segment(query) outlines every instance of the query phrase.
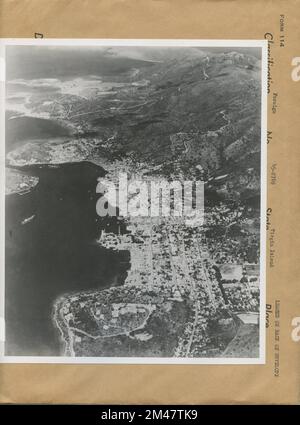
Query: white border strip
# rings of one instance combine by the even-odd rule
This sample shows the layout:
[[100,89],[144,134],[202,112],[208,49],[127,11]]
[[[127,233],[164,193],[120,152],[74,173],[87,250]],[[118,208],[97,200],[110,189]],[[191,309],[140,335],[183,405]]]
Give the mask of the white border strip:
[[229,40],[209,39],[211,40],[199,39],[196,40],[192,39],[132,39],[63,39],[47,38],[49,39],[41,38],[37,39],[23,38],[0,38],[0,44],[8,45],[51,46],[99,46],[108,47],[115,46],[119,47],[126,46],[144,47],[147,46],[170,47],[260,47],[262,48],[267,47],[267,40]]
[[[197,364],[213,365],[232,364],[265,364],[266,334],[265,326],[266,286],[266,218],[267,196],[267,52],[268,42],[264,40],[183,40],[166,39],[162,40],[145,39],[29,39],[0,39],[0,57],[5,58],[5,46],[15,45],[22,46],[104,46],[129,46],[142,47],[149,46],[172,47],[258,47],[262,49],[261,130],[261,201],[260,274],[260,346],[258,358],[173,358],[131,357],[84,357],[28,356],[10,356],[0,355],[0,363],[49,363],[72,364]],[[0,254],[4,252],[5,235],[4,222],[4,199],[5,187],[4,176],[5,140],[5,126],[1,125],[0,162],[1,192],[0,206],[2,212],[0,226],[1,241]],[[4,255],[1,255],[1,267],[0,284],[1,298],[4,304]],[[5,121],[4,99],[1,99],[0,112],[1,124]],[[3,310],[0,304],[0,314]]]
[[5,335],[5,284],[5,47],[0,41],[0,63],[1,67],[0,72],[1,76],[0,85],[0,239],[0,309],[0,360],[1,363],[1,357],[4,353]]
[[255,364],[265,364],[264,359],[258,358],[186,358],[166,357],[162,358],[146,357],[67,357],[63,357],[55,356],[51,357],[45,356],[4,356],[0,359],[0,363],[33,363],[76,364],[168,364],[172,365],[177,364],[177,365],[184,364],[195,364],[202,365],[200,364],[213,365],[234,364],[238,365]]

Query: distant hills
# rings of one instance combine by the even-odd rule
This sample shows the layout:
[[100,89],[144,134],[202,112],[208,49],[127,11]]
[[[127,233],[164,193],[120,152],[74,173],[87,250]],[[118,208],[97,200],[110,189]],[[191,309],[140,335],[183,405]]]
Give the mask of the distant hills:
[[[58,75],[54,75],[59,84],[52,80],[56,90],[48,91],[44,96],[38,91],[32,93],[28,106],[36,114],[41,110],[53,121],[60,125],[77,129],[74,145],[80,144],[80,134],[85,139],[93,137],[93,150],[85,159],[97,161],[101,156],[112,161],[116,158],[129,157],[138,162],[146,163],[150,168],[160,166],[159,172],[168,176],[181,175],[188,177],[200,176],[223,196],[238,199],[260,194],[260,150],[261,140],[260,131],[261,109],[261,62],[255,49],[251,55],[248,49],[244,51],[240,48],[235,51],[194,48],[120,48],[103,48],[99,54],[96,49],[71,51],[66,54],[72,57],[75,70],[68,74],[68,67],[62,66],[66,74],[65,81]],[[86,70],[96,72],[96,64],[101,62],[97,79],[86,74],[86,79],[92,81],[83,88],[78,86],[81,96],[76,96],[76,87],[72,87],[72,95],[63,90],[64,84],[69,86],[78,65],[79,57],[87,59]],[[47,70],[47,56],[43,51],[39,60],[34,52],[30,55],[41,65],[40,78],[54,77]],[[9,132],[8,137],[13,145],[20,130],[14,127],[14,122],[20,126],[20,119],[9,120]],[[47,52],[58,68],[61,63],[63,49],[51,50]],[[40,138],[41,126],[36,125],[36,136],[30,128],[31,139]],[[221,183],[214,178],[221,175],[227,175]],[[80,79],[73,79],[74,85],[80,84]],[[41,144],[36,144],[33,149],[41,149]],[[28,79],[29,72],[25,65],[25,73]],[[63,160],[68,163],[67,153]],[[95,147],[95,141],[99,148],[99,153]],[[113,71],[108,75],[109,66]]]

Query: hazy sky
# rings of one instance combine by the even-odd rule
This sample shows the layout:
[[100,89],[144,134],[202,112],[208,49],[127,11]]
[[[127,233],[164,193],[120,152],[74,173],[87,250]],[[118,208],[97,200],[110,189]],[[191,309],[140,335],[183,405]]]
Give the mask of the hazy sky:
[[134,68],[149,66],[154,62],[164,62],[167,60],[185,58],[189,56],[198,56],[209,53],[218,53],[234,51],[242,52],[260,58],[261,48],[231,48],[212,47],[206,48],[184,47],[127,47],[71,46],[8,46],[6,55],[7,75],[8,80],[19,78],[27,79],[40,78],[72,78],[90,75],[107,76],[120,74]]

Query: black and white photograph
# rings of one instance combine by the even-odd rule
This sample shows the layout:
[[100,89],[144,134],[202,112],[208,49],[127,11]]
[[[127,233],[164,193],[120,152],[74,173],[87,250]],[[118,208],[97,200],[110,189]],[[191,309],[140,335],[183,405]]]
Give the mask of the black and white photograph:
[[53,40],[9,41],[5,45],[5,114],[2,138],[5,172],[5,202],[1,216],[5,217],[5,231],[3,236],[5,275],[1,287],[5,333],[1,362],[122,363],[264,363],[265,250],[266,178],[266,46],[264,41],[112,40]]

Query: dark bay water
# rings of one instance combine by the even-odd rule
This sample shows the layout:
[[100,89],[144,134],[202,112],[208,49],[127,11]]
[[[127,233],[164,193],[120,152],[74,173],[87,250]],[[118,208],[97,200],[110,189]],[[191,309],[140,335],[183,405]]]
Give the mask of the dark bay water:
[[11,119],[6,118],[5,130],[6,134],[6,153],[22,146],[29,141],[39,140],[43,140],[47,141],[49,137],[53,138],[68,137],[71,133],[70,129],[60,124],[53,120],[34,117],[22,116]]
[[[54,326],[52,320],[53,303],[58,296],[75,291],[87,290],[123,284],[129,264],[129,252],[116,252],[102,248],[95,242],[103,227],[108,231],[116,231],[119,224],[116,219],[100,219],[96,214],[96,201],[98,196],[95,192],[98,177],[104,174],[104,169],[87,162],[54,166],[34,166],[22,167],[22,170],[39,177],[39,183],[31,193],[20,195],[10,195],[6,197],[6,255],[5,262],[6,272],[5,291],[6,355],[59,355],[61,348],[57,330]],[[22,225],[23,220],[34,215],[33,219]]]

